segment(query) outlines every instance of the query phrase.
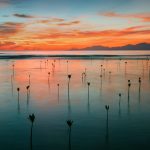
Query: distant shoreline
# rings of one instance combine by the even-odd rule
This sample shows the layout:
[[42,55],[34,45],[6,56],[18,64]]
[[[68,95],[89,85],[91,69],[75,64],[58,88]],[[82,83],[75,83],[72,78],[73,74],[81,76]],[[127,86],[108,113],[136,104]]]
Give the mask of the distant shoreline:
[[17,54],[19,55],[0,55],[0,59],[32,59],[36,58],[34,59],[39,58],[54,58],[69,59],[149,59],[150,55],[102,55],[96,54],[98,55],[89,55],[91,54],[85,55],[68,55],[70,54],[66,55],[32,55],[34,54],[27,55],[25,54],[21,55]]

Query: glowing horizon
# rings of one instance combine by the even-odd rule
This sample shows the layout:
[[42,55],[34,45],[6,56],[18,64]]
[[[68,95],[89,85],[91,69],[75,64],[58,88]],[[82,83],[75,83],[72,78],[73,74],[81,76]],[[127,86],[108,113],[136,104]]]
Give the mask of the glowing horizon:
[[62,0],[61,2],[58,0],[40,0],[24,1],[14,0],[13,2],[10,0],[0,0],[0,50],[68,50],[74,48],[79,48],[77,49],[93,46],[104,46],[111,47],[122,46],[130,44],[146,43],[150,43],[150,10],[149,12],[150,0],[129,0],[125,1],[121,0],[118,3],[118,0],[111,0],[107,1],[97,0],[89,1],[91,0],[78,0],[74,1]]

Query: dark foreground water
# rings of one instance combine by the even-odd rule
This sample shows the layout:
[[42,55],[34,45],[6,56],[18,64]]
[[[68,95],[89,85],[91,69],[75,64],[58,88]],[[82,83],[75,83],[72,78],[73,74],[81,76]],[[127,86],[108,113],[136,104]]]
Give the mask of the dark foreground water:
[[[29,150],[31,145],[30,129],[31,123],[28,119],[29,114],[34,113],[36,118],[33,126],[32,147],[33,150],[89,150],[109,149],[110,150],[134,150],[148,149],[150,146],[150,72],[149,68],[150,64],[147,59],[137,60],[136,59],[130,60],[109,59],[105,60],[79,59],[69,59],[68,64],[66,59],[58,59],[54,60],[53,58],[37,59],[1,59],[0,62],[0,150]],[[71,129],[70,144],[69,141],[69,130],[65,120],[70,119],[74,121]],[[72,74],[69,85],[70,89],[68,98],[68,79],[67,74]],[[131,85],[128,97],[128,80],[131,80]],[[109,105],[108,119],[106,111],[105,105]],[[30,84],[30,89],[28,95],[25,87]],[[86,67],[86,77],[82,78],[82,74],[85,70]],[[19,100],[18,98],[17,87],[20,87]],[[142,81],[140,87],[138,80],[140,76]],[[87,82],[91,82],[89,89],[89,97]],[[123,94],[119,100],[119,93]],[[59,92],[57,85],[59,82]],[[14,64],[14,68],[13,70],[12,64]],[[50,71],[50,77],[48,74]]]

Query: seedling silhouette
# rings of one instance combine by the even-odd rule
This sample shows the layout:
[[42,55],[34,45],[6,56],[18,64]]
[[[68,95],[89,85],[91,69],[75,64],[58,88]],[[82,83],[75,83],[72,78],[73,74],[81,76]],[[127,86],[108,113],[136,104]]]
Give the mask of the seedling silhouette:
[[139,101],[140,103],[141,93],[141,77],[139,77]]
[[59,101],[59,86],[61,85],[57,84],[58,90],[58,103]]
[[88,99],[89,97],[89,92],[90,82],[87,82],[88,88]]
[[14,75],[14,74],[15,70],[14,72],[15,65],[13,63],[12,67],[13,77]]
[[105,108],[107,112],[107,120],[108,118],[109,105],[105,105]]
[[17,90],[18,94],[18,112],[20,112],[20,95],[19,91],[20,93],[20,88],[18,86]]
[[66,121],[69,128],[69,150],[71,150],[71,130],[73,122],[72,120],[68,120]]
[[101,65],[101,75],[102,73],[102,69],[103,65]]
[[69,95],[70,87],[70,83],[71,75],[70,73],[68,76],[68,97]]
[[109,105],[105,105],[105,108],[107,112],[106,127],[106,141],[107,145],[109,141],[109,133],[108,128],[109,130],[108,125],[108,117]]
[[68,109],[69,113],[71,109],[70,100],[70,84],[71,74],[69,74],[68,77]]
[[121,113],[120,105],[121,101],[121,96],[122,96],[120,92],[119,94],[119,116]]
[[32,137],[33,133],[32,135],[33,126],[35,118],[35,116],[36,115],[32,114],[28,116],[30,117],[28,118],[31,123],[31,127],[30,138],[30,149],[32,150]]
[[130,91],[131,83],[129,79],[128,82],[128,101],[130,97]]
[[29,88],[30,90],[30,85],[28,85],[27,87],[26,85],[27,95],[27,106],[29,103],[29,98],[30,92]]
[[102,77],[103,77],[101,73],[100,78],[100,90],[102,90],[102,79],[103,81]]

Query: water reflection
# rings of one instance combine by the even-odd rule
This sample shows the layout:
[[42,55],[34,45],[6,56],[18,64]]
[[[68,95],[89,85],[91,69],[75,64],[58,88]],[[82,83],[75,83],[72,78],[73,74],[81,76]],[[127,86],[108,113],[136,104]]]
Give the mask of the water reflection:
[[125,62],[125,78],[127,75],[127,62]]
[[141,78],[139,76],[139,90],[138,94],[139,92],[138,96],[139,100],[139,105],[141,101]]
[[109,73],[109,80],[108,78],[109,82],[110,84],[111,82],[111,76],[112,72],[110,70]]
[[89,91],[90,87],[90,82],[87,83],[88,87],[88,106],[87,104],[88,108],[88,113],[90,113],[90,89]]
[[58,98],[58,104],[59,102],[59,86],[61,85],[57,84],[58,92],[57,96]]
[[71,74],[69,74],[68,77],[68,112],[69,116],[71,112],[71,108],[70,95],[70,84]]
[[105,106],[107,114],[106,121],[106,134],[105,139],[106,145],[106,149],[109,149],[109,121],[108,123],[109,119],[109,105],[107,105]]
[[68,66],[69,61],[67,59],[67,75],[69,71],[69,64]]
[[[143,60],[143,65],[141,60],[127,60],[123,61],[119,60],[92,60],[92,65],[89,60],[69,60],[69,71],[67,71],[72,73],[66,75],[66,60],[59,60],[58,64],[52,59],[45,61],[45,59],[41,60],[37,59],[31,60],[20,60],[15,60],[15,75],[12,74],[12,68],[9,67],[12,62],[0,61],[0,67],[1,71],[0,78],[1,87],[0,100],[1,106],[0,110],[6,114],[6,120],[0,112],[1,123],[3,123],[1,129],[4,130],[8,135],[9,142],[12,144],[11,134],[17,135],[15,134],[17,129],[21,131],[18,135],[18,139],[22,138],[21,141],[17,140],[17,145],[21,146],[27,144],[27,141],[23,141],[25,138],[24,123],[25,115],[30,111],[38,112],[39,119],[37,126],[40,129],[36,131],[35,144],[37,150],[46,145],[48,145],[47,149],[55,149],[57,150],[62,149],[56,144],[65,145],[66,141],[61,139],[64,135],[64,127],[61,123],[65,120],[74,117],[79,123],[75,128],[76,132],[75,137],[71,137],[71,132],[69,132],[67,140],[67,146],[71,149],[75,149],[71,144],[71,139],[76,141],[76,149],[82,150],[84,146],[86,150],[90,150],[92,144],[95,145],[98,140],[101,141],[105,140],[105,144],[111,149],[116,149],[116,143],[112,137],[115,137],[118,142],[118,149],[126,149],[123,147],[127,144],[133,145],[130,141],[135,139],[135,135],[136,133],[138,139],[141,139],[137,143],[145,144],[145,140],[149,138],[148,128],[149,122],[150,107],[149,96],[149,87],[150,69],[147,69],[147,60]],[[111,127],[120,129],[118,131],[111,134],[111,143],[110,140],[110,116],[107,112],[106,125],[104,120],[105,114],[102,109],[105,105],[105,103],[110,104],[111,108]],[[127,61],[127,73],[125,78],[124,62]],[[3,130],[0,138],[2,141],[6,140]],[[125,94],[116,98],[116,93],[120,92]],[[17,94],[12,94],[17,87],[20,89]],[[43,136],[43,141],[38,140],[42,132]],[[16,118],[16,110],[19,112],[21,107],[21,112]],[[88,137],[91,142],[87,142],[86,136],[88,132],[89,137]],[[15,124],[10,132],[10,124],[14,124],[15,120]],[[129,87],[127,79],[130,79],[130,84],[133,83]],[[51,94],[49,98],[49,87],[51,87]],[[7,101],[13,97],[16,101]],[[142,78],[143,67],[144,65],[144,78]],[[142,104],[139,111],[138,107],[142,100]],[[119,138],[124,140],[124,143],[120,143]],[[31,84],[28,76],[30,72],[31,78]],[[138,78],[141,77],[142,81],[138,83]],[[91,85],[87,86],[87,81],[90,81]],[[126,139],[127,135],[130,138],[129,141]],[[48,143],[50,138],[53,143]],[[130,108],[132,108],[132,114],[130,114]],[[103,125],[105,124],[105,129],[103,132]],[[94,123],[92,122],[101,122],[101,124]],[[132,126],[136,126],[137,127],[133,130]],[[32,143],[32,139],[30,137],[30,143]],[[62,67],[58,66],[60,62]],[[98,68],[98,66],[103,65],[104,66]],[[26,106],[30,106],[27,110]],[[131,119],[128,118],[129,113]],[[52,73],[49,76],[48,72]],[[98,132],[97,131],[101,132],[101,136]],[[54,135],[58,138],[53,138]],[[28,85],[30,88],[26,89]],[[47,134],[49,130],[50,135]],[[134,132],[132,136],[131,131]],[[11,77],[11,84],[10,81],[10,75]],[[91,105],[92,107],[92,114],[91,111]],[[98,148],[93,147],[97,150]]]
[[12,64],[12,73],[14,77],[15,71],[15,66],[16,65]]
[[29,105],[30,93],[30,87],[29,84],[26,88],[27,92],[27,107]]
[[102,77],[104,76],[100,75],[100,90],[102,93],[102,89],[103,79]]
[[12,97],[13,95],[13,91],[14,87],[13,82],[13,75],[11,75],[11,87]]
[[150,80],[150,65],[149,67],[149,82]]
[[29,86],[30,84],[30,73],[29,75]]
[[35,115],[33,114],[28,116],[30,117],[27,119],[29,119],[31,123],[30,132],[30,150],[34,149],[33,148],[33,128],[35,117]]
[[121,103],[121,96],[122,96],[120,92],[119,95],[119,109],[118,113],[120,117],[121,115],[121,105],[120,107]]
[[49,94],[51,90],[50,81],[50,72],[48,72],[48,84]]
[[17,106],[18,110],[18,113],[20,113],[20,88],[17,88],[18,98],[17,102],[18,100],[18,108]]
[[68,149],[71,150],[72,146],[71,148],[71,137],[72,127],[73,121],[71,120],[67,120],[67,123],[69,131],[68,130],[69,134],[68,145]]

